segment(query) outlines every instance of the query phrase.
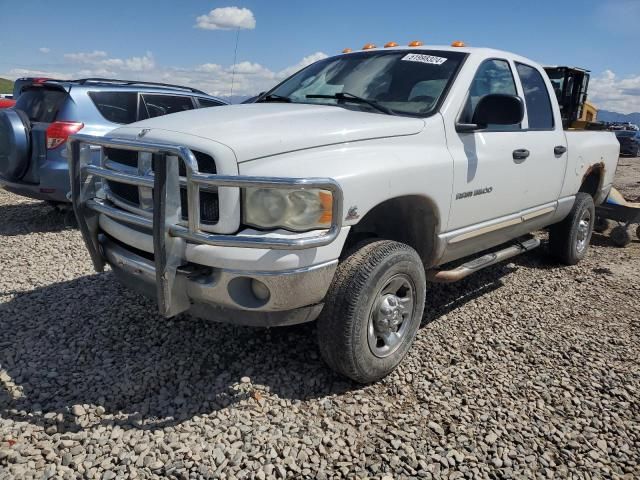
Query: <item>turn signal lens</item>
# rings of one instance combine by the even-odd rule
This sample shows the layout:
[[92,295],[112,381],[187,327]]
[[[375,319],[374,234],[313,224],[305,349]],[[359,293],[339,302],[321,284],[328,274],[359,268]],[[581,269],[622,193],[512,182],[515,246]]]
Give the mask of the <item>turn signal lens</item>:
[[411,42],[407,45],[410,47],[417,47],[422,46],[424,45],[422,41],[416,40]]
[[373,49],[377,48],[375,44],[369,43],[362,47],[362,50],[366,50]]
[[386,48],[397,47],[398,45],[398,43],[392,41],[387,43],[383,46]]
[[467,45],[462,41],[455,41],[450,45],[453,47],[464,47]]
[[344,54],[351,53],[353,50],[350,48],[346,48],[342,50],[343,55]]
[[78,132],[84,127],[84,124],[80,122],[72,122],[56,121],[49,125],[46,131],[46,143],[47,149],[54,149],[66,142],[69,136]]

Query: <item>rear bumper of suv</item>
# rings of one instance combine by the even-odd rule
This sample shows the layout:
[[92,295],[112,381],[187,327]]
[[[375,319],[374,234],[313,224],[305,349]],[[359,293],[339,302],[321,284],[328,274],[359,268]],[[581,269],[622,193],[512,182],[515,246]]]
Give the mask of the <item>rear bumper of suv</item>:
[[0,177],[0,185],[6,190],[15,194],[33,199],[59,203],[69,203],[69,199],[67,196],[67,192],[61,189],[44,187],[38,184],[37,185],[26,183],[12,182]]
[[[148,296],[156,298],[160,313],[169,316],[188,311],[202,317],[244,324],[269,326],[290,324],[313,320],[322,308],[322,301],[330,285],[337,263],[336,257],[303,268],[269,271],[247,269],[217,268],[188,261],[187,253],[195,245],[258,250],[267,255],[290,250],[311,252],[334,242],[342,232],[342,190],[334,180],[323,178],[250,177],[200,173],[194,155],[188,147],[132,140],[76,135],[70,140],[72,193],[72,200],[80,228],[96,269],[101,272],[107,262],[123,283]],[[293,235],[214,234],[201,229],[198,207],[200,189],[220,188],[318,188],[330,191],[333,197],[331,226],[326,230]],[[124,209],[99,196],[100,184],[103,180],[121,182],[154,190],[152,211],[145,215]],[[92,162],[88,151],[90,146],[122,149],[153,154],[154,172],[138,174],[128,173],[110,169],[108,161]],[[123,238],[118,238],[100,229],[107,219],[139,232],[136,238],[151,237],[153,248],[141,251]],[[186,189],[188,201],[186,222],[181,217],[180,189]],[[178,176],[179,164],[184,168],[185,177]]]
[[62,155],[63,146],[56,150],[48,151],[48,158],[41,163],[35,166],[38,172],[37,177],[37,182],[30,182],[18,180],[10,180],[0,176],[0,185],[6,190],[19,195],[39,200],[64,203],[70,203],[70,182],[68,165],[68,161]]

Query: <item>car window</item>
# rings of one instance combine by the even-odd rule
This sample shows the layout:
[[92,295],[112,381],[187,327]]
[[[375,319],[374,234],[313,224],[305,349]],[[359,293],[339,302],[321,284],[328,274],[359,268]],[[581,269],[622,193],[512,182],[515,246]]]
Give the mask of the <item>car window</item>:
[[516,62],[516,68],[522,84],[524,92],[526,108],[528,114],[529,128],[534,129],[553,129],[554,125],[553,113],[550,99],[547,88],[542,76],[536,68]]
[[200,108],[205,108],[219,106],[223,105],[222,103],[214,100],[207,99],[201,98],[196,99],[198,100]]
[[179,112],[194,109],[194,104],[191,97],[187,96],[172,95],[142,94],[142,98],[149,118],[151,118]]
[[89,92],[89,95],[95,105],[104,118],[111,122],[123,124],[134,123],[137,119],[137,92],[113,92]]
[[[467,100],[460,119],[460,123],[472,123],[473,113],[480,99],[485,96],[491,94],[503,94],[516,95],[517,93],[515,82],[509,63],[505,60],[497,59],[492,59],[486,61],[481,64],[476,73],[470,87]],[[510,126],[500,125],[499,129],[520,129],[519,125]],[[489,124],[488,128],[493,127]]]
[[14,108],[24,111],[32,122],[44,122],[49,123],[55,121],[58,111],[67,97],[67,93],[61,90],[38,87],[32,89],[24,90],[17,100]]

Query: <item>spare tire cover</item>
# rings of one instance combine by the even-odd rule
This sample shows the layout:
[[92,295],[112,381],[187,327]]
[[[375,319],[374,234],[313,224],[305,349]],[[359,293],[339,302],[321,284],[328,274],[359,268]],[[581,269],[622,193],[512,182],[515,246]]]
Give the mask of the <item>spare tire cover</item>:
[[23,177],[28,169],[30,160],[31,148],[30,122],[27,115],[22,110],[8,109],[0,110],[0,176],[10,180],[18,180]]

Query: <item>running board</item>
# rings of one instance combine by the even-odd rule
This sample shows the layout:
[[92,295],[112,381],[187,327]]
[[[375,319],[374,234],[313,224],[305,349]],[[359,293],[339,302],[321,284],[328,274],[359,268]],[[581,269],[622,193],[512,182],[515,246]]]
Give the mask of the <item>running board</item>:
[[427,271],[427,280],[437,283],[451,283],[462,279],[480,270],[505,260],[530,251],[540,246],[541,241],[533,237],[531,237],[526,240],[493,253],[489,253],[468,262],[452,270],[431,270]]

